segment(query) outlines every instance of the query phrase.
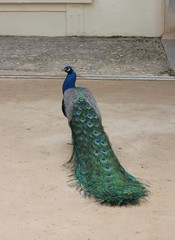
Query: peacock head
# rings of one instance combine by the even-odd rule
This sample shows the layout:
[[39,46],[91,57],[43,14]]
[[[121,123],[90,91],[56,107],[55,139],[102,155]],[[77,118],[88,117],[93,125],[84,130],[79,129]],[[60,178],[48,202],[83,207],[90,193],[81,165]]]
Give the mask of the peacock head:
[[66,66],[63,71],[64,71],[69,74],[72,73],[73,70],[71,66]]

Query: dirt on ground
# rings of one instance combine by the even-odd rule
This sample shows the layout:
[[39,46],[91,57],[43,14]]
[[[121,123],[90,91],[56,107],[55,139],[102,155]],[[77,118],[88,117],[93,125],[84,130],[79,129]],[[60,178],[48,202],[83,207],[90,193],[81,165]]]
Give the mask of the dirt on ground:
[[144,183],[149,185],[150,194],[147,200],[142,200],[140,205],[133,206],[111,207],[99,204],[92,199],[85,198],[67,183],[69,171],[62,165],[70,159],[72,151],[72,146],[67,144],[71,141],[71,133],[66,119],[61,112],[61,103],[62,97],[61,88],[62,82],[57,80],[37,80],[0,79],[0,86],[1,91],[0,98],[0,126],[1,144],[0,159],[1,163],[0,172],[0,230],[0,239],[5,240],[85,240],[170,240],[174,239],[175,231],[174,225],[175,221],[175,204],[174,200],[175,192],[175,163],[174,159],[175,153],[174,143],[175,139],[175,82],[155,81],[79,81],[76,85],[88,87],[94,94],[102,114],[103,124],[112,144],[114,150],[124,168],[134,176],[142,179]]

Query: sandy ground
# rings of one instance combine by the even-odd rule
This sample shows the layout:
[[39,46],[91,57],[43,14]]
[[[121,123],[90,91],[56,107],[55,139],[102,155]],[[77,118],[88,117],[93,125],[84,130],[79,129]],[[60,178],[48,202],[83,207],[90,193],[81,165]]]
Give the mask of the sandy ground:
[[112,82],[88,81],[79,81],[79,85],[89,87],[96,97],[103,117],[103,123],[112,143],[113,148],[125,169],[136,177],[142,178],[145,182],[150,184],[151,193],[147,201],[143,200],[139,206],[117,207],[102,206],[91,199],[85,199],[74,189],[68,186],[68,170],[63,167],[64,163],[69,160],[72,150],[72,146],[66,144],[71,140],[70,130],[66,120],[63,116],[60,109],[61,103],[61,81],[53,80],[15,80],[0,79],[0,111],[1,115],[0,120],[1,147],[0,156],[0,202],[0,239],[5,240],[66,240],[132,240],[173,240],[175,233],[175,200],[175,179],[174,175],[175,167],[174,157],[175,153],[175,82],[119,81]]

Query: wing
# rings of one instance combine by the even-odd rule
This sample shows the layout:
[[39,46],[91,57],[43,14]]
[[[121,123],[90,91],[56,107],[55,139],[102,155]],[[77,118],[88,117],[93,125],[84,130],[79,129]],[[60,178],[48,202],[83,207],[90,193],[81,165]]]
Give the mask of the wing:
[[85,88],[80,88],[76,87],[78,88],[71,88],[65,91],[64,95],[64,99],[65,111],[69,122],[71,121],[72,117],[72,113],[74,108],[74,104],[76,103],[79,98],[81,98],[85,99],[87,103],[89,103],[90,106],[93,107],[93,108],[100,118],[101,118],[101,115],[99,109],[97,105],[97,103],[93,95],[89,89]]

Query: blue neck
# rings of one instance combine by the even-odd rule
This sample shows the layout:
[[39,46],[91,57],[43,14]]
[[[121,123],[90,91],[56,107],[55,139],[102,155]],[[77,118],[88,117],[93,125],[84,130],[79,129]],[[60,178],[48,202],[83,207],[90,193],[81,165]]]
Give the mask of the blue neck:
[[68,74],[63,84],[62,89],[63,93],[64,95],[64,93],[67,89],[75,87],[76,78],[76,74],[72,69],[72,72]]

